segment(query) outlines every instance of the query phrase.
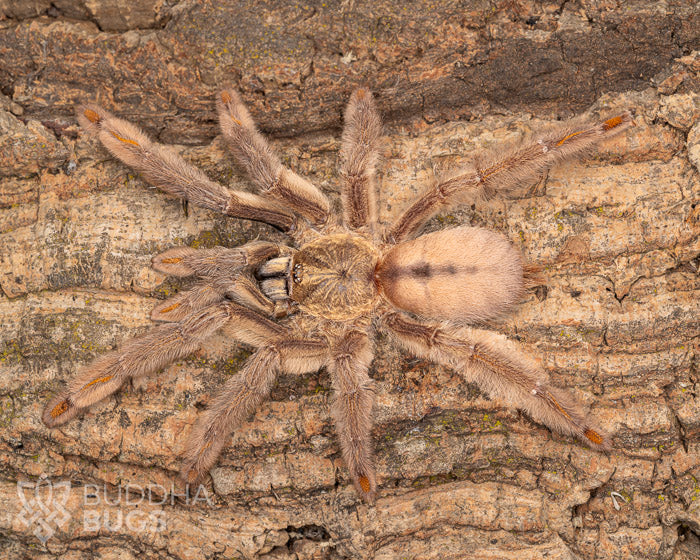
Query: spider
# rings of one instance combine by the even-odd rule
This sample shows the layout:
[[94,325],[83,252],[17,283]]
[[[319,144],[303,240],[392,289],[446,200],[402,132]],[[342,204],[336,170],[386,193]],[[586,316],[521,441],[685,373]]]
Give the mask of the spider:
[[502,399],[558,433],[576,436],[595,449],[610,449],[609,438],[570,393],[552,385],[543,368],[504,336],[475,327],[510,310],[536,280],[536,267],[524,264],[518,251],[502,235],[484,228],[464,226],[417,236],[423,224],[438,211],[463,201],[510,193],[523,183],[532,183],[556,163],[590,152],[596,143],[626,129],[633,122],[628,112],[597,123],[576,120],[510,148],[476,155],[470,165],[437,179],[388,227],[378,223],[375,176],[382,122],[370,91],[354,90],[347,107],[341,148],[342,216],[332,214],[328,198],[315,186],[283,165],[258,130],[237,92],[229,87],[218,94],[217,105],[221,131],[236,159],[259,189],[259,194],[230,190],[212,181],[169,148],[151,141],[139,128],[93,104],[77,108],[79,123],[116,157],[140,173],[152,185],[192,203],[231,216],[265,222],[289,234],[293,247],[258,240],[233,248],[173,248],[151,259],[154,269],[173,276],[197,276],[200,282],[153,308],[151,319],[162,323],[80,369],[65,389],[47,404],[42,421],[49,427],[59,426],[118,390],[129,379],[148,375],[192,353],[217,331],[256,349],[237,374],[227,382],[192,428],[183,458],[181,476],[189,483],[200,481],[216,462],[232,430],[249,416],[268,395],[278,373],[303,374],[326,367],[332,379],[332,414],[349,474],[360,497],[371,503],[376,496],[377,484],[370,437],[374,390],[369,374],[375,333],[384,332],[411,354],[452,368],[493,396]]

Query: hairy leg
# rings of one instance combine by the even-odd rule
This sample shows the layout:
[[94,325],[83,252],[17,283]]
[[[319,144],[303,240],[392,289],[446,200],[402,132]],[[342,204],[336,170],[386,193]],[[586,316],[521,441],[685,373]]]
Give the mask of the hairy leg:
[[229,380],[200,417],[190,434],[183,459],[181,475],[184,480],[191,483],[199,481],[215,463],[227,442],[229,434],[239,425],[267,398],[278,372],[301,373],[317,370],[327,362],[328,350],[325,341],[315,340],[297,340],[283,337],[270,340],[248,359],[238,374]]
[[536,181],[549,169],[560,162],[582,156],[591,151],[598,142],[615,135],[632,125],[631,114],[625,113],[600,123],[576,122],[534,137],[530,141],[508,150],[496,150],[476,155],[472,164],[437,181],[404,212],[393,225],[387,235],[387,240],[396,243],[408,239],[433,215],[441,209],[451,206],[463,200],[465,196],[490,198],[498,193],[507,194],[519,185]]
[[152,264],[153,268],[166,274],[181,277],[185,277],[194,275],[204,278],[218,277],[232,274],[243,268],[259,266],[266,261],[280,254],[280,251],[287,249],[276,244],[262,241],[256,241],[234,248],[216,247],[208,249],[195,249],[188,247],[174,247],[152,258]]
[[285,331],[282,327],[250,310],[232,302],[227,302],[210,306],[192,313],[178,322],[156,326],[143,335],[127,341],[117,350],[99,357],[79,370],[78,374],[68,384],[67,388],[48,403],[42,415],[43,421],[49,428],[63,424],[85,409],[117,391],[127,379],[147,376],[174,361],[185,357],[198,349],[206,339],[219,329],[225,329],[231,337],[242,342],[255,344],[282,335]]
[[116,157],[140,173],[146,181],[170,194],[187,200],[199,206],[218,211],[231,216],[265,222],[288,232],[293,232],[297,226],[295,216],[287,209],[271,200],[243,191],[231,191],[211,180],[200,170],[187,162],[170,148],[153,142],[137,127],[127,121],[117,118],[97,105],[86,105],[78,108],[78,118],[81,126],[89,132],[95,134],[106,148]]
[[367,373],[373,357],[372,346],[366,333],[354,331],[348,334],[334,344],[328,367],[332,379],[333,389],[332,413],[340,441],[343,457],[348,467],[352,481],[361,497],[366,501],[373,502],[376,492],[376,478],[372,455],[371,431],[372,423],[371,413],[374,401],[373,384]]
[[265,196],[277,199],[317,225],[324,224],[328,217],[330,205],[324,194],[310,182],[283,166],[263,136],[259,133],[249,112],[241,100],[238,92],[232,89],[225,89],[219,95],[217,101],[221,130],[237,161],[244,167],[251,178]]
[[153,258],[152,263],[156,270],[177,276],[198,276],[204,280],[190,289],[179,293],[160,304],[152,311],[151,318],[156,321],[179,321],[193,311],[223,300],[227,298],[269,316],[279,317],[287,314],[290,308],[286,302],[272,302],[261,291],[252,276],[258,268],[286,249],[274,244],[256,241],[236,248],[217,247],[210,249],[194,249],[187,247],[173,248]]
[[554,431],[577,436],[591,447],[599,449],[609,449],[610,441],[593,420],[568,392],[551,385],[548,376],[537,364],[503,336],[491,332],[463,327],[454,327],[416,322],[399,313],[392,313],[383,318],[382,325],[402,346],[415,355],[458,370],[469,381],[475,382],[487,392],[526,412],[536,421],[544,424]]
[[368,226],[371,231],[375,231],[377,219],[376,187],[374,181],[375,168],[378,156],[378,144],[381,133],[381,120],[371,93],[364,89],[358,89],[352,95],[345,113],[345,127],[343,132],[341,154],[341,174],[344,180],[342,195],[344,224],[354,230]]
[[281,302],[273,302],[266,297],[258,287],[258,285],[249,274],[240,273],[233,277],[224,276],[210,279],[196,285],[191,289],[180,292],[157,306],[152,310],[151,319],[155,321],[176,322],[181,320],[194,311],[227,299],[268,316],[282,316],[286,306]]

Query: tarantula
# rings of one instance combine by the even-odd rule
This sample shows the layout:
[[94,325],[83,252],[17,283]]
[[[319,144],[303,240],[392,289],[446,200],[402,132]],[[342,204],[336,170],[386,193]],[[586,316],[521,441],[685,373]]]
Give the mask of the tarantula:
[[371,502],[378,491],[370,438],[374,392],[369,374],[375,331],[385,331],[411,354],[453,368],[492,396],[500,397],[558,433],[575,435],[594,448],[609,449],[609,439],[585,410],[564,390],[552,386],[544,369],[503,336],[471,327],[502,314],[518,303],[533,277],[533,268],[524,264],[518,251],[502,235],[483,228],[462,226],[416,237],[421,227],[435,212],[465,200],[511,193],[518,185],[536,180],[556,163],[589,152],[597,142],[620,132],[632,122],[628,112],[599,123],[579,121],[536,136],[513,148],[476,155],[471,164],[436,181],[386,229],[378,223],[375,178],[382,124],[372,96],[366,89],[355,90],[346,109],[341,151],[342,216],[333,216],[327,197],[316,186],[283,166],[259,131],[236,91],[227,88],[218,95],[217,106],[221,130],[236,159],[260,190],[260,194],[230,190],[213,181],[166,146],[153,143],[140,129],[93,104],[78,108],[80,125],[96,136],[113,155],[139,172],[150,184],[194,204],[232,216],[265,222],[289,234],[293,247],[258,240],[235,248],[218,247],[211,249],[174,248],[152,258],[154,269],[174,276],[197,276],[200,282],[154,308],[150,318],[163,323],[82,368],[66,389],[47,404],[42,419],[48,427],[58,426],[119,389],[127,379],[148,375],[198,349],[216,330],[257,349],[209,405],[193,427],[184,454],[181,474],[188,483],[200,480],[216,462],[230,434],[267,397],[278,373],[307,373],[326,367],[333,381],[332,414],[351,479],[362,498]]

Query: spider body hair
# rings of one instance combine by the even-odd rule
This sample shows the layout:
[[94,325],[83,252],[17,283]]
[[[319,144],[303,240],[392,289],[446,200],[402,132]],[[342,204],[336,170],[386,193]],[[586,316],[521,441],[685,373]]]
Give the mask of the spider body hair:
[[520,301],[524,293],[523,265],[520,254],[502,235],[486,229],[473,227],[458,227],[453,229],[433,232],[399,244],[389,249],[378,264],[376,275],[380,291],[395,307],[422,317],[464,323],[480,322],[503,314]]
[[517,250],[502,235],[485,229],[465,226],[416,237],[419,230],[433,214],[460,201],[511,193],[520,184],[535,180],[558,162],[591,152],[596,143],[625,130],[632,122],[628,112],[599,123],[577,121],[536,136],[515,147],[475,155],[472,164],[436,181],[387,228],[379,226],[376,207],[375,172],[382,124],[371,93],[363,89],[354,92],[345,114],[346,123],[341,146],[342,224],[332,218],[328,199],[321,190],[283,165],[258,130],[236,91],[227,88],[218,95],[217,106],[222,132],[236,159],[258,188],[259,194],[231,190],[213,181],[169,148],[151,141],[140,129],[94,104],[78,108],[78,121],[116,157],[142,174],[144,179],[167,193],[227,215],[265,222],[289,234],[292,246],[259,241],[232,248],[195,249],[184,247],[170,249],[152,259],[154,269],[177,277],[197,276],[197,284],[154,307],[151,318],[160,324],[81,368],[63,390],[46,405],[42,418],[48,428],[61,425],[118,390],[128,379],[149,375],[197,350],[216,332],[255,349],[250,358],[211,401],[190,432],[180,474],[187,482],[201,481],[225,447],[228,435],[266,399],[278,373],[300,374],[326,367],[332,379],[331,413],[351,479],[360,497],[371,502],[379,492],[370,442],[374,389],[370,374],[376,332],[383,332],[412,354],[456,370],[490,394],[521,410],[558,433],[576,436],[595,449],[610,449],[610,438],[571,395],[552,384],[543,368],[504,336],[472,327],[510,310],[521,299],[526,288],[541,281],[537,265],[524,264]]

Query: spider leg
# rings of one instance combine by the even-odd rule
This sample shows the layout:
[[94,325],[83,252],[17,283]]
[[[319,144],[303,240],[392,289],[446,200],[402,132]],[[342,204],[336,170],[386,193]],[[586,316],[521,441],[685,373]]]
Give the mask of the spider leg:
[[266,399],[279,372],[300,373],[317,370],[327,362],[328,349],[326,341],[309,339],[301,340],[290,338],[285,334],[280,336],[269,338],[259,343],[260,348],[250,357],[236,376],[230,379],[212,401],[205,412],[201,415],[190,434],[183,457],[181,477],[189,483],[199,481],[215,463],[226,443],[230,433],[239,425]]
[[268,316],[275,316],[282,302],[273,302],[264,295],[252,277],[248,274],[240,273],[233,278],[225,276],[208,279],[188,290],[180,292],[157,306],[152,310],[151,319],[155,321],[175,322],[180,321],[193,312],[215,303],[228,299]]
[[371,93],[364,89],[358,89],[352,94],[345,113],[345,127],[343,132],[341,152],[341,174],[344,180],[342,195],[344,224],[351,229],[357,229],[368,226],[372,232],[376,229],[377,215],[376,187],[374,181],[375,168],[378,156],[378,144],[381,133],[381,120]]
[[197,205],[233,216],[267,223],[287,232],[293,232],[297,226],[296,219],[290,211],[274,201],[243,191],[231,191],[210,179],[200,170],[187,162],[170,148],[151,141],[139,128],[125,120],[117,118],[97,105],[86,105],[78,108],[78,119],[82,127],[96,135],[105,147],[116,157],[140,173],[146,181],[170,194],[187,200]]
[[606,450],[610,448],[609,437],[602,432],[593,419],[569,393],[550,384],[548,376],[536,363],[502,335],[476,329],[415,322],[404,315],[392,312],[382,319],[383,326],[404,347],[415,355],[452,368],[460,372],[467,381],[475,382],[489,393],[526,412],[536,421],[559,433],[574,435],[593,448]]
[[178,322],[182,320],[194,311],[201,309],[224,300],[226,286],[209,282],[203,282],[187,290],[182,291],[164,301],[152,309],[150,318],[154,321],[167,322]]
[[327,198],[316,186],[284,166],[275,154],[266,140],[257,129],[251,116],[235,89],[225,89],[218,95],[217,104],[221,130],[236,160],[243,166],[254,183],[260,188],[263,195],[281,202],[317,225],[325,223],[329,215],[330,204]]
[[371,431],[372,425],[371,413],[374,402],[373,384],[368,375],[368,370],[373,357],[373,348],[366,333],[354,331],[349,333],[334,344],[328,367],[334,389],[331,412],[335,422],[341,446],[343,457],[348,467],[353,483],[361,497],[368,502],[373,502],[376,492],[376,478],[372,455]]
[[155,321],[180,321],[191,312],[228,298],[244,306],[260,312],[265,315],[282,316],[288,311],[286,302],[273,302],[265,296],[251,275],[257,267],[280,253],[280,246],[265,242],[253,242],[236,248],[217,247],[210,249],[194,249],[187,247],[173,248],[153,258],[152,263],[154,268],[162,272],[179,276],[197,275],[204,280],[192,288],[178,293],[153,309],[151,319]]
[[81,369],[68,384],[67,388],[48,403],[42,415],[43,422],[49,427],[54,427],[65,423],[87,408],[117,391],[127,379],[141,377],[154,372],[174,361],[185,357],[198,349],[207,338],[220,328],[224,328],[231,337],[245,343],[254,343],[282,334],[284,328],[252,311],[232,302],[217,304],[195,311],[180,321],[156,326],[143,335],[127,341],[117,350],[99,357]]
[[387,241],[397,243],[410,237],[433,215],[442,208],[451,206],[468,196],[490,198],[498,192],[507,194],[521,184],[536,181],[548,170],[557,163],[584,155],[592,150],[598,142],[622,132],[632,124],[632,117],[628,112],[599,123],[585,122],[576,122],[536,136],[530,141],[506,151],[498,150],[477,154],[472,164],[438,180],[417,199],[395,222],[387,235]]
[[255,241],[235,248],[216,247],[208,249],[196,249],[188,247],[174,247],[152,258],[152,267],[166,274],[182,277],[195,275],[201,277],[231,276],[235,272],[245,267],[255,267],[280,254],[281,247],[273,243],[259,241]]

